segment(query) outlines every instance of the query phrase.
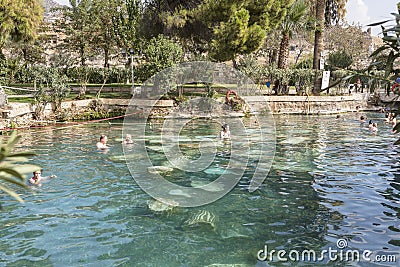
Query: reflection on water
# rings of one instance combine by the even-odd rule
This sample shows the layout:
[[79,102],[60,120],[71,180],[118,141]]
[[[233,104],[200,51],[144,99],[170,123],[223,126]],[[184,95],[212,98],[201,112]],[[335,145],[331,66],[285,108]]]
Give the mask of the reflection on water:
[[[395,138],[378,114],[367,114],[378,118],[379,133],[375,136],[369,132],[366,125],[360,125],[354,113],[337,118],[327,116],[276,116],[276,133],[277,143],[274,163],[267,178],[260,189],[250,194],[247,190],[253,171],[251,164],[246,168],[244,176],[230,193],[212,204],[195,208],[177,208],[164,212],[154,212],[147,206],[153,200],[137,186],[123,160],[120,140],[122,125],[116,122],[110,126],[104,124],[58,129],[35,130],[22,132],[23,138],[19,149],[33,149],[38,155],[31,161],[43,167],[44,175],[55,174],[59,177],[25,195],[26,203],[22,205],[5,196],[0,197],[3,204],[0,233],[0,262],[20,266],[34,265],[49,266],[203,266],[215,264],[241,264],[245,266],[283,265],[277,262],[257,262],[257,252],[267,244],[270,249],[299,250],[336,248],[336,239],[347,238],[349,248],[386,253],[398,252],[400,244],[399,201],[400,177],[399,148],[392,145]],[[187,186],[215,179],[231,157],[228,147],[220,146],[215,161],[208,171],[188,174],[175,169],[165,174],[170,181]],[[195,158],[199,156],[198,138],[218,136],[219,126],[198,123],[180,135],[187,140],[179,145],[185,156]],[[153,162],[158,165],[166,164],[157,139],[159,128],[154,124],[145,138]],[[99,153],[95,147],[99,134],[108,134],[111,149],[107,154]],[[128,157],[140,159],[143,155],[135,154],[134,144]],[[345,265],[349,263],[328,262],[323,265]]]

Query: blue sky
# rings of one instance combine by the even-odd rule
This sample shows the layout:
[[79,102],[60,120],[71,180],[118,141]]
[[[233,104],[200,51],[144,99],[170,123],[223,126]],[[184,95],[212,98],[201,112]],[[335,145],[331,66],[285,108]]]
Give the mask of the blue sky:
[[[397,13],[397,4],[400,0],[349,0],[346,6],[347,12],[346,18],[349,24],[353,24],[353,23],[362,25],[364,30],[367,29],[366,25],[372,23],[395,18],[389,13]],[[378,35],[381,30],[379,26],[371,28],[374,35]]]
[[[392,18],[394,17],[389,14],[397,11],[396,5],[400,0],[348,0],[347,7],[347,14],[346,18],[349,24],[359,24],[364,26],[370,23]],[[372,31],[376,36],[380,31],[380,27],[374,27]],[[68,4],[70,0],[54,0],[61,4]],[[366,30],[367,26],[362,29]]]

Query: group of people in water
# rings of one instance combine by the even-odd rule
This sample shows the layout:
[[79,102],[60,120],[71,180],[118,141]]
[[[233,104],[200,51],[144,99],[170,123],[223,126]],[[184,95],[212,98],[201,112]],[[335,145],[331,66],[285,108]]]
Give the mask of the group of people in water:
[[[109,138],[105,135],[101,135],[96,145],[97,149],[101,150],[105,150],[109,149],[109,146],[107,145],[108,139]],[[231,137],[229,126],[230,125],[224,124],[222,125],[222,129],[220,133],[220,138],[223,139],[230,139]],[[133,144],[132,136],[130,134],[126,134],[126,135],[123,141],[121,142],[124,144]]]
[[[392,133],[396,133],[397,131],[395,128],[395,127],[397,123],[396,117],[396,113],[388,112],[386,112],[384,122],[390,124],[392,128]],[[377,123],[371,120],[369,120],[368,125],[369,130],[373,133],[376,134],[378,131],[378,127]],[[360,117],[360,121],[362,124],[366,122],[367,117],[366,117],[362,115]],[[385,112],[383,109],[382,112]]]
[[[109,148],[108,144],[107,146],[108,138],[106,135],[101,135],[99,139],[99,141],[96,145],[97,149],[101,150],[105,150]],[[126,134],[125,139],[121,142],[124,144],[133,144],[132,136],[130,134]]]
[[[42,170],[38,170],[33,172],[33,176],[28,180],[30,185],[32,185],[41,186],[43,181],[45,181],[51,178],[56,178],[56,176],[54,175],[46,176],[42,176]],[[109,148],[108,144],[107,146],[108,139],[106,135],[101,135],[99,141],[96,145],[99,150],[105,150]],[[130,134],[127,134],[125,138],[122,142],[124,144],[132,144],[133,142],[132,138]]]
[[[55,178],[55,175],[51,175],[47,177],[41,177],[42,171],[40,170],[33,172],[33,177],[29,179],[29,183],[33,185],[41,185],[42,181],[43,181],[49,178]],[[101,150],[105,150],[109,149],[108,143],[108,137],[105,135],[101,135],[96,145],[97,149]],[[220,140],[230,140],[231,136],[229,125],[223,123],[222,128],[220,135]],[[394,133],[396,132],[395,128],[396,124],[396,114],[390,112],[386,113],[385,120],[386,123],[390,123],[392,126],[392,132]],[[378,127],[376,122],[369,120],[368,127],[371,132],[375,134],[378,132]],[[123,139],[122,144],[133,144],[134,142],[130,134],[126,134],[125,138]],[[360,116],[360,121],[362,124],[366,122],[367,117],[363,115]]]

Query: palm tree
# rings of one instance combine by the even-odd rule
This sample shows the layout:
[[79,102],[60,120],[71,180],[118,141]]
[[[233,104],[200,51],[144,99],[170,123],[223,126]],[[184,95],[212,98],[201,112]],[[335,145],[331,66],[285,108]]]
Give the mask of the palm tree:
[[[324,35],[324,31],[325,15],[324,17],[325,9],[325,0],[316,0],[316,19],[314,44],[314,48],[313,69],[319,70],[317,69],[319,69],[321,54],[324,48],[324,41],[323,43]],[[319,94],[321,85],[319,81],[317,79],[314,84],[313,93],[314,94]]]
[[297,0],[291,7],[288,13],[285,18],[281,24],[281,29],[282,37],[281,39],[278,60],[278,68],[283,69],[287,68],[287,65],[289,53],[289,42],[294,33],[302,28],[306,27],[305,21],[306,23],[308,5],[302,0]]
[[[303,0],[296,0],[290,8],[287,14],[284,19],[280,24],[281,36],[281,40],[279,48],[278,61],[278,68],[282,69],[286,69],[288,67],[289,47],[289,42],[293,34],[298,31],[306,25],[306,17],[308,6]],[[287,93],[287,85],[281,84],[281,80],[276,80],[274,87],[277,94]]]

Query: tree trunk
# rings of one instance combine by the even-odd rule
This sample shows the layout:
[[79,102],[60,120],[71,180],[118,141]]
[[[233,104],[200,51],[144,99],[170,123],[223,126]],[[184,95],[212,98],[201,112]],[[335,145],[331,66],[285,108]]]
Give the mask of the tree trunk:
[[299,60],[301,56],[304,51],[304,49],[305,48],[301,47],[297,56],[296,55],[295,64],[297,65]]
[[269,56],[269,62],[270,64],[274,64],[277,60],[277,54],[278,54],[276,49],[272,49],[272,51],[270,51]]
[[[323,52],[324,46],[324,41],[323,43],[324,35],[324,27],[325,15],[324,17],[325,9],[325,0],[316,0],[316,24],[314,44],[314,52],[313,65],[313,69],[319,70],[320,66],[321,52]],[[321,79],[319,79],[317,75],[314,82],[314,87],[312,91],[313,94],[318,94],[320,93],[321,85]]]
[[109,61],[108,63],[109,57],[109,51],[108,49],[104,49],[104,68],[109,68]]
[[232,60],[233,67],[234,69],[238,69],[237,61],[236,61],[234,57]]
[[84,48],[82,45],[79,49],[80,58],[81,64],[81,66],[85,66],[86,65],[86,61],[85,56]]
[[24,58],[25,63],[27,63],[27,50],[25,46],[23,49],[22,47],[23,56],[23,60]]
[[278,68],[281,69],[286,69],[289,55],[289,38],[290,40],[289,34],[288,32],[284,32],[281,40],[279,53],[278,62]]

